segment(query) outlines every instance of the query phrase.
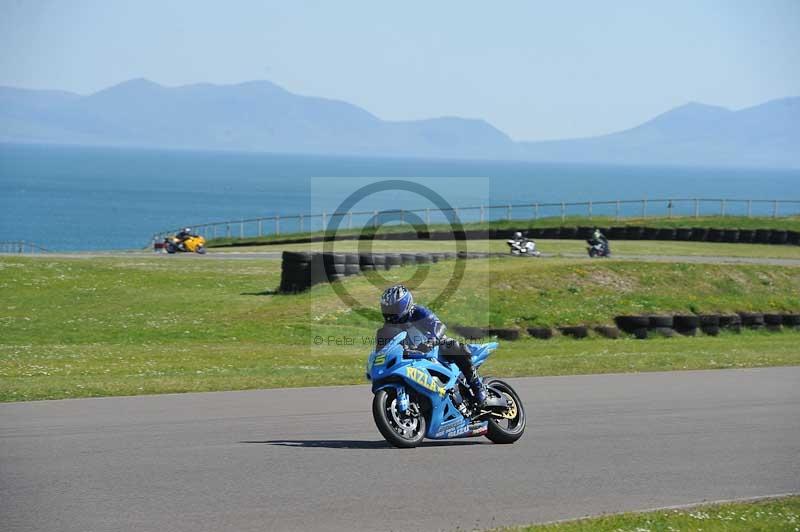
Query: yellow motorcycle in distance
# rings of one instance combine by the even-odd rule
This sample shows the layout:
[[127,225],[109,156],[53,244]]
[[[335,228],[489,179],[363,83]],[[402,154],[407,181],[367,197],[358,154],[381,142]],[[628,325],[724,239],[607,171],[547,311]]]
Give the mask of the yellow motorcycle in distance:
[[168,236],[164,241],[164,249],[170,254],[178,252],[195,252],[199,254],[205,254],[206,250],[205,245],[206,241],[203,236],[196,235],[192,235],[183,240],[180,239],[175,236]]

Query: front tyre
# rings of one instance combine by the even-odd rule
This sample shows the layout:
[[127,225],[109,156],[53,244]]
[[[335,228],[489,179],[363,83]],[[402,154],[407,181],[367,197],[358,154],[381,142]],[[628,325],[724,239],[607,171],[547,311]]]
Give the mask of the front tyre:
[[374,395],[372,407],[374,421],[378,429],[385,439],[392,445],[399,448],[412,448],[418,446],[424,438],[426,429],[426,422],[419,409],[418,405],[412,402],[406,413],[400,413],[397,409],[396,391],[392,389],[381,389]]
[[196,248],[196,253],[201,254],[206,254],[206,248],[202,245],[201,245]]
[[509,406],[502,419],[492,418],[488,420],[488,431],[486,435],[492,442],[500,444],[511,444],[518,440],[522,435],[524,431],[526,422],[525,414],[523,405],[519,397],[512,387],[503,381],[495,379],[491,379],[486,384],[489,395],[502,397],[508,402]]

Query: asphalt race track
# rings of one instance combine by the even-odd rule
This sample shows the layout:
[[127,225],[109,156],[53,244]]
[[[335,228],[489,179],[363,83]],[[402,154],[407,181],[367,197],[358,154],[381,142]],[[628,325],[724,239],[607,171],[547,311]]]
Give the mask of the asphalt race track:
[[486,528],[704,501],[800,492],[800,367],[777,368],[512,379],[527,407],[528,425],[525,437],[513,446],[498,446],[484,439],[433,442],[411,451],[386,447],[371,420],[369,389],[365,386],[48,401],[0,405],[0,531],[106,531],[425,530]]

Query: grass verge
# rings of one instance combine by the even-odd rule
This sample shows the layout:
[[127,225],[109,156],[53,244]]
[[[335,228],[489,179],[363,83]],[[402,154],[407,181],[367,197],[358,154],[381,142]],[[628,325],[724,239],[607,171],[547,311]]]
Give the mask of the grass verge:
[[[437,264],[424,271],[426,278],[413,280],[414,267],[347,279],[340,286],[366,311],[358,314],[339,299],[331,285],[320,285],[301,295],[282,295],[272,292],[280,280],[279,260],[234,260],[156,256],[117,258],[0,258],[0,401],[173,392],[363,383],[363,365],[380,318],[375,306],[380,290],[389,283],[407,282],[420,302],[432,302],[452,277],[456,261]],[[800,307],[800,268],[739,265],[664,264],[613,260],[578,263],[566,259],[530,260],[495,259],[462,261],[465,276],[453,297],[435,309],[447,323],[502,326],[604,324],[615,314],[749,310],[797,311]],[[644,341],[592,339],[505,342],[486,368],[495,375],[515,376],[790,365],[800,365],[799,332],[747,332],[716,337],[662,338]]]
[[591,518],[544,525],[501,529],[505,531],[524,532],[601,532],[605,531],[624,532],[663,532],[686,531],[723,532],[796,531],[800,530],[800,496],[789,497],[750,502],[739,502],[698,506],[684,509],[676,509],[637,513],[628,513]]

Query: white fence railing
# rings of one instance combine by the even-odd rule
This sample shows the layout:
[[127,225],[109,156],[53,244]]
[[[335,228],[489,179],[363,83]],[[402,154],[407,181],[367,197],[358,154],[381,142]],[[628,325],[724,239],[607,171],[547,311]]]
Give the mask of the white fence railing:
[[[616,200],[569,202],[539,202],[520,204],[507,204],[454,207],[445,211],[431,208],[400,210],[380,210],[349,212],[328,212],[288,215],[278,215],[189,225],[193,231],[208,239],[225,238],[241,238],[314,232],[324,230],[335,221],[340,229],[348,229],[379,226],[384,224],[423,221],[428,225],[448,222],[448,211],[456,216],[464,224],[469,223],[505,220],[534,220],[544,218],[559,218],[565,222],[569,217],[622,219],[627,218],[645,219],[652,217],[660,218],[721,216],[774,217],[800,215],[800,200],[727,199],[723,198],[667,198],[662,199]],[[153,239],[158,241],[180,229],[155,233]]]
[[33,243],[20,240],[16,241],[0,241],[0,253],[7,254],[41,253],[48,252],[48,250],[40,246]]

